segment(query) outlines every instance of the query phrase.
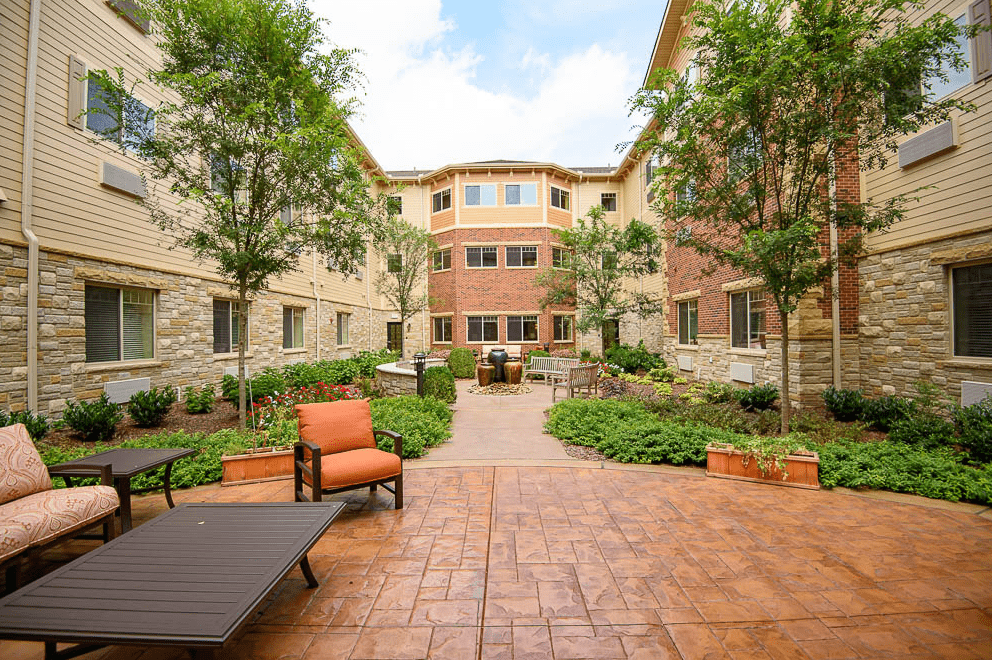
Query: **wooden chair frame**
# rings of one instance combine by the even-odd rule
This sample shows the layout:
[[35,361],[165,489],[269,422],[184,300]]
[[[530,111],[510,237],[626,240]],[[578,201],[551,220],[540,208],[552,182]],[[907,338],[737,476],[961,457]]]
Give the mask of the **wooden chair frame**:
[[[401,469],[400,474],[383,479],[336,488],[323,488],[321,484],[321,462],[324,458],[320,447],[313,442],[301,439],[294,445],[294,484],[295,502],[321,502],[323,494],[330,494],[368,487],[373,494],[379,485],[394,495],[396,509],[403,509],[402,436],[392,431],[384,430],[373,430],[374,436],[383,436],[393,439],[393,452],[401,459]],[[303,474],[310,478],[311,493],[309,497],[304,490]],[[305,455],[306,451],[311,453],[309,461]],[[326,458],[332,461],[333,453]],[[389,486],[390,481],[394,486]]]

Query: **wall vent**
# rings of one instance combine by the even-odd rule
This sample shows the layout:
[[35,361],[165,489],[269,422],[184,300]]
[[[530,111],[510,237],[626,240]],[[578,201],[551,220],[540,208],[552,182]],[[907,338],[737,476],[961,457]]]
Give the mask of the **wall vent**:
[[967,406],[981,402],[984,398],[992,393],[992,383],[987,383],[971,381],[962,381],[961,406]]
[[107,162],[103,162],[100,171],[100,184],[108,188],[119,191],[138,198],[145,198],[147,194],[146,188],[144,183],[139,175]]
[[139,378],[108,382],[104,383],[104,390],[108,397],[111,403],[118,404],[127,403],[133,394],[140,391],[149,391],[150,387],[150,378]]
[[755,383],[754,372],[754,365],[744,363],[730,362],[730,375],[732,380],[747,383]]
[[692,371],[693,367],[693,360],[692,356],[683,356],[679,355],[677,359],[679,370],[684,371]]
[[956,147],[958,143],[957,134],[953,121],[948,121],[902,143],[898,148],[898,158],[900,168],[904,168],[931,157],[936,156]]
[[[229,375],[234,376],[236,379],[238,375],[238,366],[224,367],[224,374],[225,376]],[[250,367],[246,364],[245,371],[246,378],[250,377]]]

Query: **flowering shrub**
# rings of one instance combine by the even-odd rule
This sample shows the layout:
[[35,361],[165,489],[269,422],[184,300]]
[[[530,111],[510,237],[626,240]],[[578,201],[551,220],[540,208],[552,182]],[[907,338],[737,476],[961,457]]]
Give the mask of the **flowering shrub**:
[[579,354],[573,349],[563,349],[559,350],[554,350],[550,352],[550,357],[563,358],[578,358]]
[[450,355],[451,351],[449,350],[433,350],[427,355],[427,359],[442,359],[447,361]]
[[290,388],[284,393],[276,393],[271,396],[267,396],[252,404],[250,412],[250,418],[257,429],[265,429],[281,421],[295,419],[294,408],[297,404],[317,403],[344,400],[361,399],[361,395],[349,388],[339,385],[329,385],[322,383],[309,387]]
[[601,362],[581,362],[580,364],[584,366],[592,364],[598,364],[598,377],[600,378],[618,375],[624,371],[618,365]]

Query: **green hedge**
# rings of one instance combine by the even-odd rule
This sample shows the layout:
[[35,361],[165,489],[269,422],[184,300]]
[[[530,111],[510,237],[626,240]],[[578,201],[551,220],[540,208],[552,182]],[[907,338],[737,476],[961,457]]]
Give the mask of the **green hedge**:
[[[439,445],[451,437],[450,424],[453,414],[445,402],[429,397],[422,398],[412,395],[373,400],[371,403],[373,428],[397,432],[403,436],[403,458],[415,458],[424,455],[428,448]],[[392,442],[389,438],[378,437],[378,447],[385,451],[392,451]]]

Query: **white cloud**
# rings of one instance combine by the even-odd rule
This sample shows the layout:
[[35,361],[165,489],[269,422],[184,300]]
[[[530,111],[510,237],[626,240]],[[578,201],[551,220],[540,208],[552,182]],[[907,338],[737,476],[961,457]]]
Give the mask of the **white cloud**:
[[[614,144],[629,137],[626,101],[639,82],[639,67],[624,53],[611,52],[596,44],[558,59],[531,48],[501,83],[499,92],[485,89],[476,82],[476,69],[483,60],[472,44],[456,51],[444,47],[444,36],[457,29],[453,21],[442,16],[440,0],[412,0],[362,1],[310,0],[315,14],[331,19],[329,37],[336,45],[363,49],[358,61],[368,80],[362,109],[352,125],[385,169],[432,169],[451,163],[503,158],[557,162],[565,166],[618,164],[620,156],[614,152]],[[537,75],[541,81],[537,93],[514,92],[517,76]]]

